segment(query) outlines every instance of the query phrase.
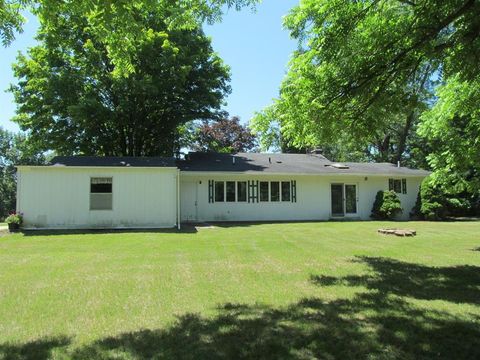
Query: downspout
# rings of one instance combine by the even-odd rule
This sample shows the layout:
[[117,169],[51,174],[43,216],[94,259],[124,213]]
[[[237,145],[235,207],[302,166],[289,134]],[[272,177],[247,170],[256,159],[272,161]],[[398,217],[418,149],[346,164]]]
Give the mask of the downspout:
[[177,169],[177,185],[176,183],[177,189],[177,229],[180,230],[181,228],[181,223],[180,225],[181,220],[180,213],[180,169]]
[[21,193],[20,189],[20,185],[21,179],[20,172],[18,168],[16,168],[16,211],[17,213],[20,212],[20,193]]

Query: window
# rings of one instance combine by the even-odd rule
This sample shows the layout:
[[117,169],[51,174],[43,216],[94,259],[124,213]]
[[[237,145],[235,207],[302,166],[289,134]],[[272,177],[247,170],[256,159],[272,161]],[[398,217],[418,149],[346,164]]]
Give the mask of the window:
[[226,201],[229,202],[235,202],[236,198],[235,186],[235,182],[233,181],[227,181],[226,184]]
[[246,202],[247,200],[247,182],[241,181],[243,182],[237,182],[237,201],[240,202]]
[[260,182],[260,201],[263,202],[268,202],[269,200],[269,183],[267,182]]
[[220,181],[208,180],[208,203],[223,202],[246,202],[250,203],[265,202],[296,202],[296,181],[260,181],[256,180],[242,181]]
[[290,185],[291,185],[290,181],[282,181],[281,183],[282,197],[282,201],[284,201],[286,202],[291,200],[291,189]]
[[389,190],[392,190],[396,192],[396,193],[400,193],[407,194],[406,179],[389,179]]
[[223,181],[221,182],[215,181],[215,202],[224,202],[225,196],[224,191],[225,187],[225,183]]
[[112,210],[112,186],[113,182],[111,177],[105,177],[101,178],[100,177],[96,178],[90,178],[90,210]]
[[274,182],[271,182],[270,185],[270,189],[271,201],[274,202],[280,201],[280,186],[278,181]]

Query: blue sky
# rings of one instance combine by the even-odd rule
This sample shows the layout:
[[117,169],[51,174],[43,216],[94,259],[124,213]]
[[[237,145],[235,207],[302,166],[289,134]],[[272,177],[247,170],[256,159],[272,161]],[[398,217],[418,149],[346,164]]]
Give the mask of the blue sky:
[[[243,10],[239,12],[231,10],[227,13],[221,23],[205,27],[205,31],[212,39],[214,48],[231,68],[232,79],[231,84],[233,93],[226,99],[228,104],[225,108],[230,114],[240,116],[242,122],[246,122],[253,116],[254,112],[260,110],[270,103],[277,96],[280,83],[285,73],[287,63],[296,44],[289,36],[288,32],[282,29],[282,18],[293,6],[297,4],[299,0],[263,0],[254,13],[249,10]],[[1,72],[0,83],[0,126],[17,132],[18,126],[10,121],[15,112],[15,106],[12,94],[4,92],[15,79],[11,67],[19,50],[24,51],[35,43],[33,38],[38,24],[35,18],[30,16],[24,30],[8,48],[1,48],[0,65]]]

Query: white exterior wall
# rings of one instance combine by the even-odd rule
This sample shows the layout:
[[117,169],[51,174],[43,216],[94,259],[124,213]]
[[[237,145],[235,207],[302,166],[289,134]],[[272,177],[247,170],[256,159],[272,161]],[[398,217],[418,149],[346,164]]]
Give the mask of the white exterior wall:
[[[182,173],[180,186],[181,208],[181,221],[261,221],[316,220],[327,220],[331,218],[331,194],[330,185],[334,183],[357,184],[357,214],[350,217],[369,221],[376,194],[379,190],[388,190],[388,176],[332,176],[310,175],[266,175],[232,174],[199,175],[192,173]],[[246,181],[250,180],[269,181],[285,181],[296,180],[296,186],[297,202],[260,202],[256,203],[234,202],[208,203],[208,180],[227,181]],[[393,177],[394,178],[407,178],[407,194],[398,194],[404,210],[401,219],[408,219],[409,214],[415,203],[422,177],[404,177]]]
[[[24,228],[106,228],[139,227],[172,227],[176,225],[177,211],[177,181],[178,171],[174,168],[121,168],[107,167],[99,168],[77,167],[18,167],[17,202],[17,211],[24,213]],[[112,186],[113,210],[90,210],[90,177],[112,177],[113,181]]]

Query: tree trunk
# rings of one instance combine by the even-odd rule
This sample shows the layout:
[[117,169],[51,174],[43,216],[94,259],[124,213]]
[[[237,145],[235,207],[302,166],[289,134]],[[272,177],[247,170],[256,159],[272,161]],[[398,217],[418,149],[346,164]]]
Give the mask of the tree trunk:
[[407,116],[405,124],[399,137],[396,154],[395,155],[391,161],[395,164],[402,160],[403,153],[405,152],[407,139],[410,133],[413,123],[415,116],[415,112],[413,111]]

